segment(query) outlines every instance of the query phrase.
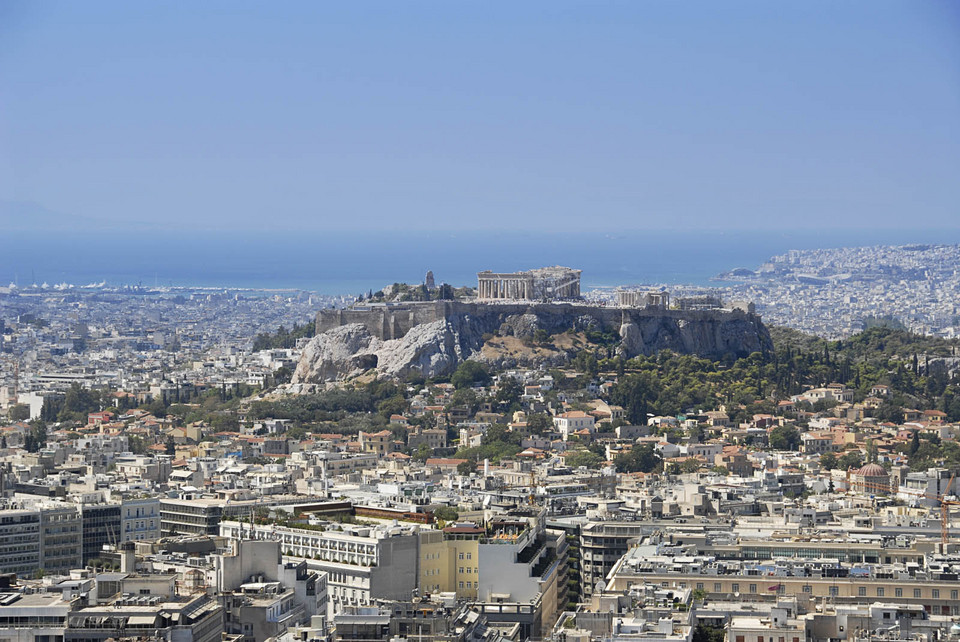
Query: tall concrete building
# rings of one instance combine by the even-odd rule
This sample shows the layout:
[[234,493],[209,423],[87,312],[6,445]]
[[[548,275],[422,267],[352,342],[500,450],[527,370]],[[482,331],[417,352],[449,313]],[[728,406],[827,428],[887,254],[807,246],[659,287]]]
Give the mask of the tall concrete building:
[[62,502],[44,501],[40,503],[19,505],[0,510],[0,573],[15,573],[21,576],[29,577],[39,571],[50,573],[65,573],[82,566],[83,538],[82,515],[79,505]]
[[121,523],[121,504],[117,502],[98,502],[81,504],[83,520],[83,563],[85,564],[101,556],[104,545],[117,546],[121,541],[120,537]]
[[246,540],[270,540],[280,542],[281,553],[293,557],[305,558],[309,569],[326,572],[328,581],[330,616],[348,606],[370,605],[374,599],[408,599],[417,587],[418,578],[418,538],[416,526],[344,526],[343,530],[332,530],[321,531],[272,525],[259,525],[225,520],[220,526],[220,534],[225,537]]

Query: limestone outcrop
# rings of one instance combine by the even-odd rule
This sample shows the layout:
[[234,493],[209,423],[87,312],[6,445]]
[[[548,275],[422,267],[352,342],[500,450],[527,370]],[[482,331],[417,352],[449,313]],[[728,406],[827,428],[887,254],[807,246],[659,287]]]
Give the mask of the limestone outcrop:
[[305,348],[292,379],[292,383],[318,383],[358,375],[375,367],[380,374],[403,379],[413,372],[429,378],[450,372],[462,361],[468,358],[482,342],[481,336],[460,319],[436,321],[415,326],[401,338],[384,341],[372,335],[366,327],[360,324],[348,324],[316,336]]
[[557,365],[573,355],[562,351],[530,350],[527,354],[491,357],[491,350],[483,351],[485,340],[494,334],[522,339],[542,329],[550,334],[590,331],[618,332],[621,338],[618,353],[627,357],[667,350],[716,358],[729,354],[739,356],[772,348],[770,337],[758,316],[741,311],[722,310],[692,311],[633,309],[565,304],[447,304],[422,304],[423,309],[404,306],[357,309],[337,313],[338,326],[326,312],[318,318],[318,328],[324,328],[305,348],[292,380],[294,384],[322,383],[350,377],[375,369],[379,375],[404,378],[413,373],[428,377],[449,374],[464,360],[474,358],[499,366]]
[[[347,373],[364,370],[371,365],[369,357],[375,354],[375,350],[382,342],[371,334],[362,324],[348,324],[331,330],[315,337],[305,346],[299,362],[292,378],[292,383],[313,383],[334,380]],[[371,364],[376,367],[376,363]]]

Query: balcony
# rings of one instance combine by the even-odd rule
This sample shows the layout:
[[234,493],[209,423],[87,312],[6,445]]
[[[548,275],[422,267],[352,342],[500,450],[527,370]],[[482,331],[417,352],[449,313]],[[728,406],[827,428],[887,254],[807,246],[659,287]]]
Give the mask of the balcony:
[[517,563],[526,564],[540,556],[546,544],[545,539],[539,538],[532,541],[517,554]]

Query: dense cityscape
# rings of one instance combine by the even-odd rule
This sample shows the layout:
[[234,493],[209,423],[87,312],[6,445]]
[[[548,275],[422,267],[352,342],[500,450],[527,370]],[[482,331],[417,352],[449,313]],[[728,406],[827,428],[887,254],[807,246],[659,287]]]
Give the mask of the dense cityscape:
[[914,245],[891,247],[887,246],[804,251],[795,251],[775,257],[754,271],[747,269],[734,270],[721,277],[741,282],[724,290],[727,296],[757,301],[759,309],[769,324],[787,326],[829,338],[845,338],[875,323],[891,323],[917,333],[955,338],[960,332],[960,245]]
[[960,642],[960,3],[850,0],[419,2],[4,0],[0,2],[0,642]]
[[[479,272],[477,286],[452,288],[428,275],[420,285],[395,284],[358,298],[247,290],[11,287],[0,292],[2,332],[0,566],[0,638],[47,640],[394,640],[624,641],[952,639],[960,635],[957,473],[960,469],[960,360],[950,328],[955,326],[955,248],[850,249],[778,256],[757,270],[723,275],[745,283],[722,290],[621,288],[600,302],[581,299],[579,270],[558,267],[515,273]],[[902,301],[924,280],[936,283],[922,305]],[[705,339],[698,328],[718,325],[725,340]],[[877,297],[867,296],[866,280],[877,281]]]
[[[907,246],[879,246],[792,251],[771,258],[760,266],[735,268],[714,277],[715,287],[659,284],[648,286],[672,290],[679,294],[710,294],[728,300],[748,300],[754,303],[768,325],[786,326],[829,339],[843,339],[875,325],[903,328],[922,334],[954,338],[960,334],[960,245],[911,245]],[[587,293],[600,300],[612,300],[614,295],[608,289]]]

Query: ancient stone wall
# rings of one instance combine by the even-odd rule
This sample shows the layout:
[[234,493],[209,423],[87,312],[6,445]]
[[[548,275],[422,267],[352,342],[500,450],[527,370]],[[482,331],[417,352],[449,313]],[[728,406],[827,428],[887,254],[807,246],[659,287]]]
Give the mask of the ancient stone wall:
[[415,326],[458,317],[461,323],[471,325],[481,333],[498,332],[522,336],[540,328],[552,334],[566,331],[587,329],[620,333],[627,354],[649,353],[661,349],[669,349],[695,354],[718,356],[728,352],[739,354],[766,347],[770,339],[758,316],[742,309],[672,310],[657,308],[625,308],[563,303],[498,303],[439,301],[375,304],[343,310],[322,310],[317,317],[317,334],[348,324],[360,324],[373,336],[384,341],[403,338]]
[[429,303],[379,304],[344,310],[326,310],[317,315],[318,335],[305,348],[293,378],[294,384],[330,381],[376,368],[381,374],[403,378],[414,372],[426,377],[450,373],[465,359],[482,357],[483,347],[492,334],[522,337],[544,331],[552,335],[568,331],[597,331],[613,333],[620,337],[616,352],[628,358],[640,355],[651,355],[666,350],[705,357],[744,356],[753,352],[772,349],[772,342],[759,317],[744,310],[664,310],[652,308],[623,308],[564,303],[487,303],[446,301]]

